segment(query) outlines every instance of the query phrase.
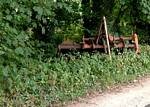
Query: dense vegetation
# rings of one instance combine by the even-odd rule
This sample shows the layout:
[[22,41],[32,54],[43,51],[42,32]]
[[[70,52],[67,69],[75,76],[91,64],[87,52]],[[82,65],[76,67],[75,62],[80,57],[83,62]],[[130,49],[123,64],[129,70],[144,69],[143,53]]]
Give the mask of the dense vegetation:
[[0,0],[0,66],[0,105],[17,106],[23,105],[38,106],[45,106],[55,102],[75,98],[78,96],[83,95],[90,87],[103,89],[109,85],[113,85],[117,83],[126,82],[136,77],[136,76],[148,73],[150,69],[148,65],[150,64],[150,47],[148,46],[143,47],[143,52],[138,57],[132,53],[125,53],[124,56],[117,56],[113,55],[113,60],[109,61],[106,55],[101,55],[97,54],[93,55],[77,55],[79,59],[75,60],[73,55],[69,61],[63,58],[56,58],[55,55],[57,51],[57,46],[63,39],[70,38],[78,42],[83,34],[92,36],[97,33],[101,18],[104,14],[106,16],[109,28],[109,32],[118,35],[127,35],[131,34],[132,30],[137,32],[140,38],[140,42],[150,44],[150,5],[149,0],[81,0],[83,1],[77,0]]
[[1,73],[1,89],[0,106],[6,105],[10,107],[11,106],[30,106],[34,107],[41,106],[45,107],[52,104],[57,103],[61,101],[71,100],[83,95],[89,90],[94,89],[92,90],[102,91],[107,88],[114,85],[130,82],[138,77],[145,75],[150,73],[150,46],[143,46],[141,55],[136,55],[135,53],[129,52],[117,56],[115,55],[112,56],[112,60],[111,62],[107,55],[93,54],[95,55],[83,54],[85,55],[76,54],[77,59],[75,59],[75,56],[71,56],[70,55],[71,59],[65,59],[65,57],[57,58],[54,59],[50,58],[45,64],[44,62],[31,59],[26,60],[22,61],[25,63],[20,68],[16,64],[12,64],[8,66],[1,68],[2,72]]

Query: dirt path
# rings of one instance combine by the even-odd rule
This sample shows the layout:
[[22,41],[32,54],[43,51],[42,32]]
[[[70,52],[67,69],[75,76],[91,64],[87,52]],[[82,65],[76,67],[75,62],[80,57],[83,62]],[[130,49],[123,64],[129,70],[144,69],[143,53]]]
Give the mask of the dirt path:
[[122,87],[123,88],[119,89],[119,92],[113,91],[114,92],[109,92],[99,95],[98,95],[93,98],[87,98],[83,99],[79,102],[74,104],[70,104],[70,105],[66,107],[150,107],[150,78],[146,78],[148,79],[141,80],[133,85]]

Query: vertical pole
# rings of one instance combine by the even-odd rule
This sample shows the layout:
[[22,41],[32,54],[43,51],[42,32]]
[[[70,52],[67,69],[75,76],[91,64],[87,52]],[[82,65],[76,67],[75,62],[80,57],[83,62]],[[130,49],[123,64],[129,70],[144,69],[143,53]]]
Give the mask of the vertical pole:
[[101,35],[101,33],[102,23],[101,23],[98,34],[98,37],[96,41],[96,46],[98,43],[99,39]]
[[107,45],[108,53],[111,60],[111,56],[110,47],[109,40],[107,27],[106,20],[105,16],[103,17],[105,30],[106,38]]
[[132,39],[134,42],[136,54],[139,54],[140,52],[140,50],[138,42],[138,36],[135,32],[132,37]]

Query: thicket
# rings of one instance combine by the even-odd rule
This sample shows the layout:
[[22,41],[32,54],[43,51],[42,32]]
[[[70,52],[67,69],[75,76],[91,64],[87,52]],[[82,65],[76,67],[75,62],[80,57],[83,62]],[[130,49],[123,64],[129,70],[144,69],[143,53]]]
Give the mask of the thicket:
[[81,0],[83,1],[75,0],[0,0],[0,105],[16,106],[25,105],[41,106],[48,105],[56,101],[64,101],[64,99],[71,99],[81,95],[90,87],[100,87],[101,90],[109,84],[114,84],[118,82],[127,81],[125,77],[133,77],[137,74],[144,74],[149,72],[149,52],[149,47],[145,47],[141,55],[137,56],[131,53],[120,56],[113,56],[113,61],[110,63],[106,56],[97,54],[91,56],[87,54],[85,55],[76,55],[80,58],[76,60],[72,59],[68,61],[62,57],[63,58],[56,58],[55,55],[57,51],[57,45],[65,39],[69,38],[78,42],[83,35],[89,35],[91,36],[97,33],[99,27],[101,16],[106,15],[109,32],[118,35],[127,35],[131,34],[132,30],[137,31],[141,39],[140,38],[141,43],[150,43],[150,5],[149,0],[110,0]]
[[14,55],[8,53],[14,53],[17,57],[19,56],[36,58],[41,57],[42,59],[48,57],[55,55],[57,51],[57,45],[62,42],[64,38],[70,38],[74,40],[78,40],[79,41],[82,35],[86,35],[91,36],[97,33],[100,23],[101,18],[105,15],[107,19],[109,32],[117,36],[120,35],[127,35],[131,34],[132,30],[137,32],[139,34],[141,42],[145,43],[149,43],[150,27],[150,8],[148,0],[126,0],[128,1],[121,0],[117,1],[109,0],[84,0],[80,1],[76,0],[70,0],[72,1],[64,0],[31,0],[32,1],[24,0],[4,0],[6,1],[1,0],[0,5],[0,36],[1,34],[0,40],[2,59],[5,54],[10,54],[5,57]]
[[122,35],[131,35],[132,31],[138,33],[140,37],[141,42],[145,43],[149,43],[150,27],[150,5],[149,0],[107,0],[82,0],[83,18],[84,23],[83,25],[85,29],[84,32],[88,35],[92,35],[96,33],[97,33],[100,23],[101,18],[105,15],[107,19],[107,21],[109,32],[117,36]]
[[150,73],[150,46],[143,46],[141,55],[137,55],[132,52],[126,52],[122,55],[112,55],[112,60],[111,62],[107,55],[94,54],[92,55],[86,54],[82,55],[80,54],[75,55],[79,58],[75,59],[75,56],[70,56],[69,60],[64,57],[54,59],[50,58],[46,63],[31,59],[25,60],[24,66],[18,68],[15,64],[11,64],[11,66],[1,68],[2,71],[1,74],[0,101],[0,106],[28,106],[37,107],[37,106],[41,107],[52,106],[52,104],[63,102],[68,100],[72,100],[84,95],[90,90],[96,90],[101,92],[105,89],[119,84],[131,82],[137,78]]

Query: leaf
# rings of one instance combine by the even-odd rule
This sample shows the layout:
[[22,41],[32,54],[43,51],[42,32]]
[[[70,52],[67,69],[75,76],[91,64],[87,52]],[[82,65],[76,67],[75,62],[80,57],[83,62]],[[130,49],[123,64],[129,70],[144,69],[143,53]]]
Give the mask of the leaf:
[[34,11],[38,12],[38,14],[42,16],[43,14],[43,9],[44,8],[35,6],[33,7]]
[[47,23],[47,22],[46,18],[42,18],[43,23]]
[[12,16],[11,15],[7,15],[6,18],[9,22],[10,21],[12,20]]
[[37,28],[37,23],[33,22],[32,23],[33,28]]
[[15,53],[18,54],[23,55],[24,53],[24,52],[23,48],[19,47],[15,49]]
[[46,28],[42,27],[42,34],[45,34],[45,29]]
[[3,76],[7,77],[8,75],[9,69],[8,65],[7,67],[3,68],[2,73],[3,71]]
[[0,50],[0,55],[6,54],[5,53],[5,52]]
[[57,5],[60,9],[63,8],[63,4],[61,3],[57,3]]

